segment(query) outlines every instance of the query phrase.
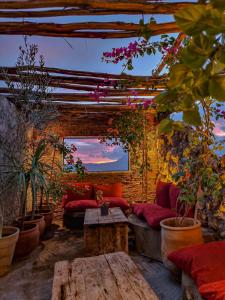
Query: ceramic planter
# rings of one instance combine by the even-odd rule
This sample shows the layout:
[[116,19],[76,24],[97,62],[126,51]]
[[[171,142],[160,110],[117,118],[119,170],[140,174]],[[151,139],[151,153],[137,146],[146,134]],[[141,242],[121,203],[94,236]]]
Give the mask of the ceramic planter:
[[[193,218],[168,218],[160,222],[161,228],[161,249],[162,259],[165,266],[170,269],[171,268],[171,264],[167,257],[170,253],[180,248],[187,247],[192,245],[199,244],[203,243],[203,239],[200,221],[197,220],[195,224]],[[181,226],[177,226],[178,223]]]
[[48,208],[48,206],[44,206],[40,209],[39,209],[37,213],[43,216],[44,216],[45,224],[45,228],[47,229],[51,228],[52,223],[54,215],[54,213],[53,209]]
[[6,274],[9,270],[11,265],[15,249],[16,243],[18,239],[19,235],[19,228],[15,227],[5,226],[7,227],[3,227],[3,232],[2,237],[0,240],[0,276],[2,276]]
[[37,224],[25,224],[24,227],[24,229],[20,231],[18,240],[16,246],[15,253],[15,257],[23,257],[28,255],[37,247],[39,243],[39,239],[40,235],[39,232],[39,228]]
[[[29,224],[37,224],[39,229],[40,234],[40,238],[44,233],[45,229],[45,223],[44,216],[40,215],[35,215],[34,219],[32,220],[31,221],[31,216],[29,215],[27,215],[24,220],[24,225]],[[22,220],[21,216],[20,218],[17,219],[17,221],[20,225],[22,221]]]

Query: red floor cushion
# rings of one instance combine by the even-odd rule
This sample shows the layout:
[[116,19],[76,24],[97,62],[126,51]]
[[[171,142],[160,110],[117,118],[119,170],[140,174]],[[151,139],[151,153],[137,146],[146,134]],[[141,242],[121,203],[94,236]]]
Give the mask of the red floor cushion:
[[101,190],[103,193],[103,197],[122,197],[122,185],[119,181],[118,183],[109,184],[99,185],[95,185],[94,188],[96,194],[96,191]]
[[[187,274],[191,276],[196,283],[203,297],[207,299],[225,299],[220,295],[224,295],[225,291],[225,284],[223,290],[221,287],[222,283],[225,279],[225,242],[221,241],[216,242],[212,242],[180,249],[173,252],[169,254],[168,258]],[[217,295],[217,298],[213,298],[209,296],[214,294]],[[220,292],[217,291],[217,286],[220,286]]]
[[132,204],[132,208],[133,212],[137,217],[141,218],[143,217],[144,209],[147,206],[152,204],[146,203],[134,203],[136,204]]
[[89,183],[71,183],[71,182],[67,184],[67,195],[68,201],[79,200],[94,199],[93,186]]
[[93,208],[98,208],[98,204],[97,204],[96,200],[76,200],[68,202],[65,206],[66,211],[75,211],[82,212],[86,210],[84,209]]
[[164,208],[156,204],[150,204],[144,208],[143,215],[149,225],[154,228],[159,229],[160,227],[160,222],[165,219],[168,218],[177,216],[175,215],[177,214],[173,211],[167,208]]
[[169,190],[171,184],[164,182],[160,181],[157,183],[156,190],[156,204],[162,207],[166,208],[170,208]]
[[128,203],[124,198],[118,197],[103,197],[103,202],[109,202],[109,207],[119,207],[123,210],[127,210],[129,208],[129,204]]

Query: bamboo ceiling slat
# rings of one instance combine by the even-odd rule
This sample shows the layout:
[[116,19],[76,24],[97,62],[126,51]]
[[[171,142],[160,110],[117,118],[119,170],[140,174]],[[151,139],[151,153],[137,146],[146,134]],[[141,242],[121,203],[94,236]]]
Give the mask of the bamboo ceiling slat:
[[[69,37],[71,38],[75,37],[80,38],[121,38],[136,37],[140,35],[140,24],[117,22],[95,22],[73,23],[66,24],[46,23],[22,22],[0,22],[0,34],[23,35],[36,35],[40,36],[63,37]],[[167,22],[169,23],[152,24],[148,24],[148,28],[152,35],[156,35],[168,33],[173,33],[181,31],[178,27],[175,22]],[[85,31],[79,31],[81,30],[87,30]],[[89,30],[95,30],[93,31],[87,31]],[[104,31],[106,30],[112,30],[110,31]]]
[[[104,14],[134,13],[137,14],[141,13],[150,14],[174,14],[178,10],[186,7],[190,5],[190,2],[185,2],[173,3],[152,1],[142,0],[135,1],[117,0],[110,0],[106,1],[98,0],[20,0],[9,1],[7,0],[2,0],[0,3],[0,9],[11,9],[20,10],[24,9],[47,8],[57,8],[57,10],[48,12],[48,16],[53,16],[64,15],[67,13],[65,8],[73,9],[72,11],[68,11],[68,15],[71,14],[80,14],[80,9],[83,9],[85,15],[89,11],[94,14],[102,14],[102,10],[108,12]],[[46,17],[46,12],[30,12],[35,16],[39,17],[44,16]],[[23,12],[19,11],[20,17],[23,13],[22,17],[26,17],[29,12]],[[62,7],[64,10],[60,11],[58,8]],[[10,17],[14,17],[12,14]]]

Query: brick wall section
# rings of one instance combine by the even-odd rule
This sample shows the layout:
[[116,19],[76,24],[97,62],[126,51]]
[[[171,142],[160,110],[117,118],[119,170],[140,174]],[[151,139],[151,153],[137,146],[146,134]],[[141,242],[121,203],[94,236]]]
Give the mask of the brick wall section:
[[[157,145],[155,137],[155,119],[153,114],[148,114],[148,132],[147,145],[150,159],[151,171],[148,172],[147,176],[147,180],[143,180],[139,173],[139,169],[132,161],[132,157],[130,157],[130,171],[128,172],[95,173],[91,173],[86,176],[85,181],[96,183],[105,183],[122,182],[123,188],[123,197],[127,199],[129,202],[146,201],[150,202],[154,201],[155,195],[155,184],[157,173]],[[108,120],[112,115],[112,113],[100,113],[76,114],[68,114],[68,117],[65,116],[60,118],[49,126],[47,131],[59,135],[62,139],[63,137],[84,136],[100,136],[104,134],[109,126],[107,125]],[[76,179],[76,175],[71,172],[68,176]],[[58,157],[59,161],[62,162],[62,157]],[[147,188],[145,187],[147,182]]]

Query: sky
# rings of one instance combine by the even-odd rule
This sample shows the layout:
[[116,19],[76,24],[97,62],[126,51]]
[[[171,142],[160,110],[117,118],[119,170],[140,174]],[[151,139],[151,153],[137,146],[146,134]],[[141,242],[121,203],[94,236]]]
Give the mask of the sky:
[[[113,73],[120,74],[122,70],[122,63],[116,64],[107,64],[101,61],[102,53],[106,51],[110,51],[113,47],[119,47],[128,45],[132,41],[136,40],[138,38],[120,39],[92,39],[76,38],[70,39],[47,37],[33,36],[28,38],[28,43],[35,43],[38,45],[40,54],[44,55],[47,68],[48,67],[54,67],[77,70]],[[38,20],[34,18],[28,20],[34,22],[46,22],[65,23],[95,21],[99,22],[108,21],[118,21],[138,23],[142,16],[143,15],[126,16],[128,15],[118,15],[116,16],[77,16],[63,17],[41,18]],[[18,49],[20,45],[23,45],[23,36],[14,36],[0,35],[0,66],[14,66],[18,55]],[[162,57],[159,53],[154,56],[147,56],[134,60],[134,70],[130,71],[126,71],[126,73],[134,75],[150,75],[160,62]],[[224,119],[216,123],[215,133],[218,137],[225,136],[225,126]],[[154,15],[157,23],[168,22],[174,21],[173,16],[171,15]],[[6,19],[0,18],[0,21],[12,21],[16,22],[29,19]],[[147,22],[153,15],[144,15],[144,21]],[[156,41],[159,37],[152,37],[151,41]],[[69,90],[64,90],[65,92],[69,92]],[[177,33],[172,36],[177,36]]]

